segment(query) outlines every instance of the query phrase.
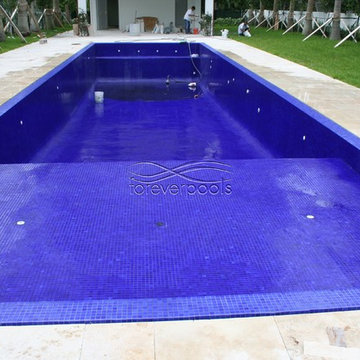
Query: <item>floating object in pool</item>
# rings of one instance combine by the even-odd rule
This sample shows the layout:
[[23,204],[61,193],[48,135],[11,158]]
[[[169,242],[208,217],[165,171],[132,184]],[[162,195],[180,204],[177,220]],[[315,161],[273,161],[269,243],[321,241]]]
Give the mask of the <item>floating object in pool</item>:
[[195,82],[190,82],[188,85],[189,89],[195,89],[197,87],[197,83]]
[[94,94],[95,103],[103,103],[104,101],[104,92],[102,91],[95,91]]
[[194,58],[198,58],[199,56],[199,54],[191,54],[191,57]]

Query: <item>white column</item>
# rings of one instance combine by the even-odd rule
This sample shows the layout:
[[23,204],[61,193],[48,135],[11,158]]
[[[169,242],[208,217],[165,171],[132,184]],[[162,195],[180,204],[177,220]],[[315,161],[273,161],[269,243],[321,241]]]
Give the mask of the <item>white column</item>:
[[92,27],[94,31],[98,30],[97,12],[97,0],[90,0],[90,20]]
[[77,0],[78,6],[78,11],[81,12],[85,12],[86,14],[87,10],[87,1],[85,0]]
[[214,0],[205,0],[205,14],[208,14],[212,16],[211,37],[213,34],[213,30],[214,12]]
[[205,0],[205,14],[210,14],[213,18],[214,12],[214,0]]

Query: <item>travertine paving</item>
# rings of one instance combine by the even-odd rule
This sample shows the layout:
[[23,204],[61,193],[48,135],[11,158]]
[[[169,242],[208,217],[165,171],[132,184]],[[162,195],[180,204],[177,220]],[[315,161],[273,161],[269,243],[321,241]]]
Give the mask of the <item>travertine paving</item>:
[[[0,359],[128,359],[155,360],[214,359],[236,360],[245,359],[292,359],[296,360],[345,359],[360,359],[360,311],[268,317],[214,320],[117,324],[89,324],[38,326],[0,327]],[[233,41],[220,38],[189,37],[193,40],[205,42],[324,114],[356,134],[360,136],[360,89],[351,86],[285,60]],[[130,37],[116,31],[104,31],[91,38],[75,38],[69,32],[48,40],[48,44],[42,45],[35,43],[0,56],[0,104],[6,101],[91,41],[179,41],[181,37],[173,35],[144,35],[137,37]]]
[[285,316],[233,319],[143,323],[72,325],[5,327],[0,328],[0,359],[50,359],[85,360],[100,359],[155,360],[214,359],[236,360],[249,359],[260,360],[276,359],[309,360],[332,359],[340,360],[345,359],[354,360],[360,358],[360,312],[343,312],[339,313],[312,314]]

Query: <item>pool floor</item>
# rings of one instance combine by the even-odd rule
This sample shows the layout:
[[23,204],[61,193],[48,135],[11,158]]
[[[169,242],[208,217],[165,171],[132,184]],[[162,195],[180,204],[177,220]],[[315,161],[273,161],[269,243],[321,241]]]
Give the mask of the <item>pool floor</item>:
[[94,90],[103,90],[105,94],[104,104],[95,104],[93,91],[85,95],[78,107],[69,120],[30,161],[35,163],[54,162],[77,162],[151,160],[236,159],[269,158],[275,156],[265,147],[236,120],[223,109],[210,94],[198,87],[194,90],[188,89],[188,81],[184,80],[179,84],[173,79],[168,87],[164,81],[137,81],[127,82],[115,80],[99,81],[95,86]]
[[[0,165],[0,219],[1,223],[0,284],[0,324],[24,324],[82,322],[100,322],[227,317],[354,309],[360,308],[360,176],[339,159],[255,159],[249,160],[223,160],[231,169],[232,194],[202,195],[177,194],[173,195],[134,194],[129,187],[133,162],[110,162]],[[170,169],[182,163],[178,161],[163,161],[162,165]],[[173,178],[171,182],[183,182],[181,178]]]

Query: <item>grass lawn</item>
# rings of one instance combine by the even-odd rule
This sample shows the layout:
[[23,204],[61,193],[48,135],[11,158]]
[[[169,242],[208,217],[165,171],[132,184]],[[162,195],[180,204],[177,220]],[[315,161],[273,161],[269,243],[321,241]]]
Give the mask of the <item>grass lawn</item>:
[[335,50],[334,46],[337,42],[315,35],[304,42],[301,40],[305,37],[300,33],[288,33],[282,36],[283,30],[266,32],[267,28],[257,28],[251,27],[252,38],[238,37],[236,26],[224,26],[216,25],[214,31],[214,35],[221,35],[220,30],[226,27],[229,31],[229,37],[236,40],[265,51],[290,60],[352,85],[360,87],[360,43],[355,43],[352,41],[347,41]]
[[[22,42],[20,38],[16,36],[12,38],[8,36],[5,42],[0,42],[0,54],[4,53],[22,46],[27,45],[26,43]],[[53,30],[45,31],[46,37],[51,37],[63,32],[68,31],[72,29],[72,26],[68,25],[66,25],[62,28],[57,28]],[[28,44],[31,43],[35,42],[39,40],[39,38],[36,34],[32,34],[30,35],[25,38]]]

